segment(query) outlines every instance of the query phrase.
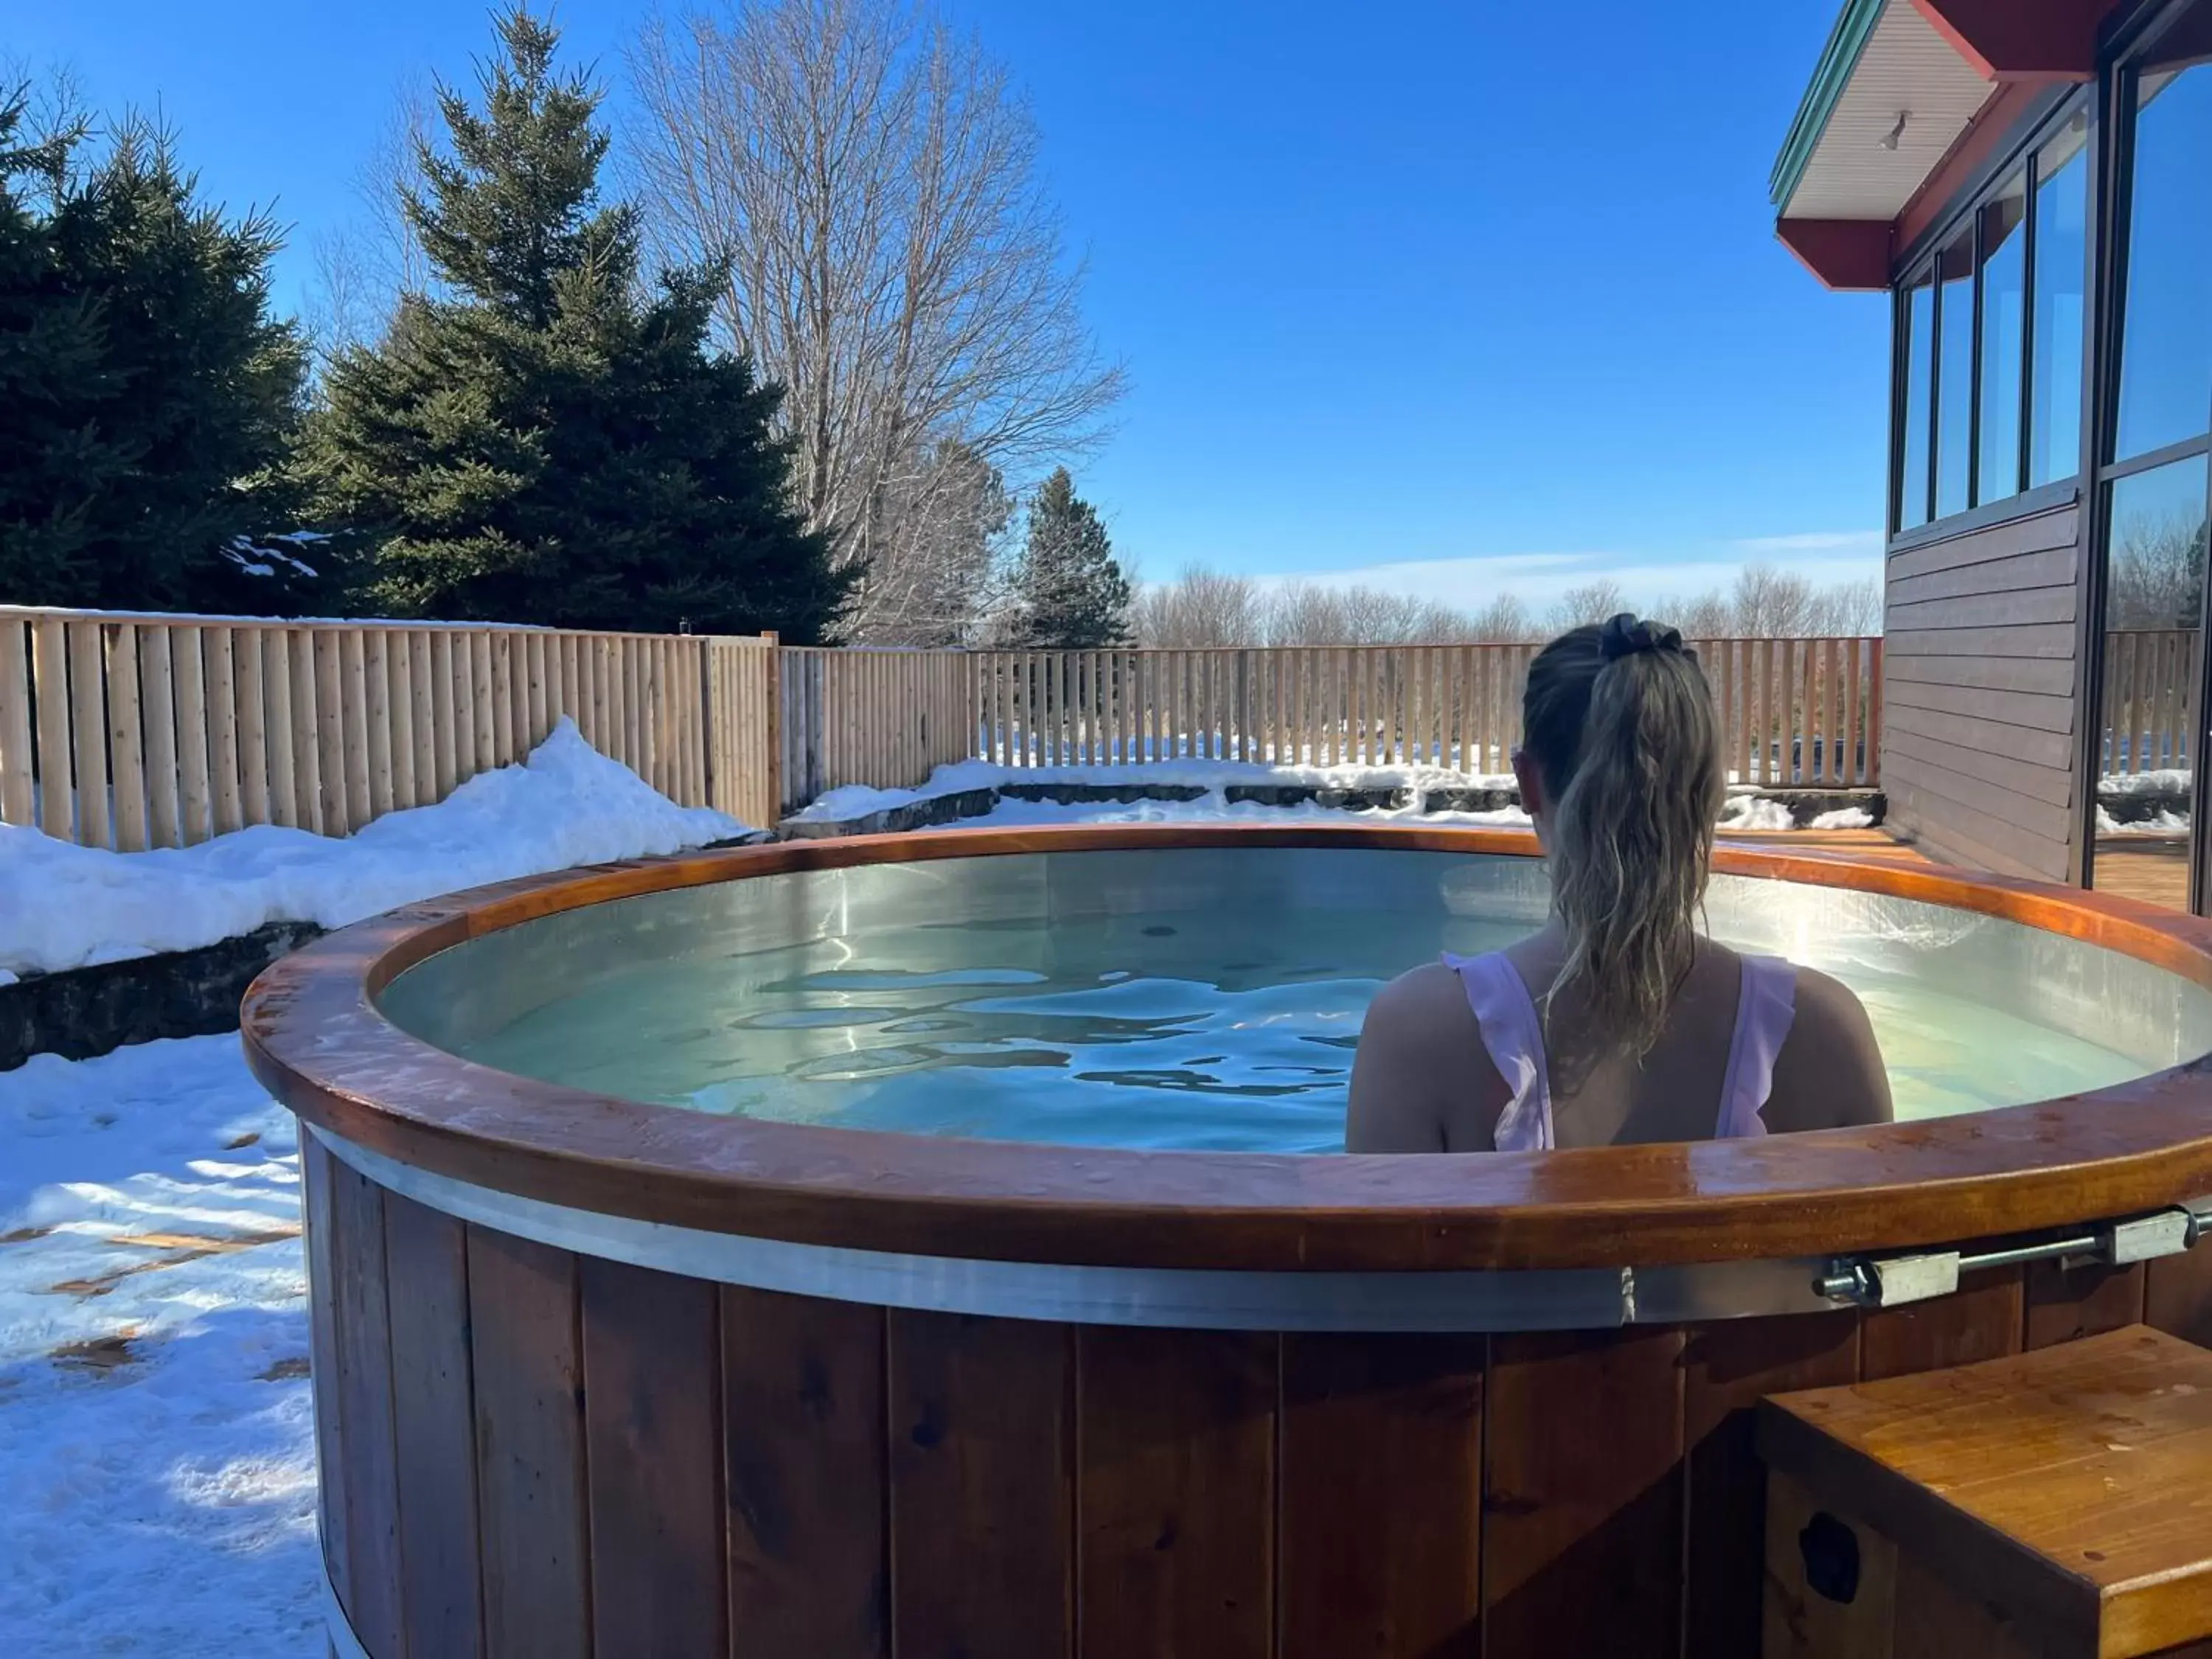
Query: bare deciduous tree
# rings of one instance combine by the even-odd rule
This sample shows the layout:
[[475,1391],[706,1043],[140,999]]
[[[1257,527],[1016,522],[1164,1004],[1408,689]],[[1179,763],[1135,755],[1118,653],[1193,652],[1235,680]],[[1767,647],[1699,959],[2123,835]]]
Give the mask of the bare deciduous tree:
[[[1194,565],[1176,582],[1146,586],[1139,595],[1132,617],[1139,641],[1148,647],[1304,646],[1535,641],[1559,631],[1637,609],[1617,580],[1601,578],[1567,591],[1539,623],[1518,597],[1503,591],[1472,613],[1437,601],[1364,586],[1293,582],[1274,587]],[[1733,593],[1714,590],[1686,600],[1662,599],[1646,611],[1694,640],[1879,633],[1882,593],[1872,579],[1820,587],[1799,576],[1755,567],[1741,574]],[[2170,574],[2136,584],[2162,594],[2174,584]],[[2148,598],[2136,608],[2150,611],[2168,599]],[[2186,565],[2185,554],[2167,557],[2166,565]]]
[[1735,632],[1744,637],[1778,638],[1802,635],[1807,632],[1814,586],[1804,576],[1762,564],[1748,566],[1738,573],[1732,596]]
[[1550,630],[1555,634],[1585,625],[1602,623],[1616,614],[1631,609],[1620,583],[1609,578],[1599,578],[1565,591],[1550,609],[1549,615]]
[[630,56],[640,114],[628,149],[649,235],[669,264],[727,261],[718,321],[723,341],[786,388],[782,417],[795,440],[794,483],[810,525],[832,533],[842,556],[864,565],[854,626],[864,641],[900,628],[903,599],[932,578],[898,569],[937,545],[907,526],[919,475],[953,441],[1015,483],[1096,438],[1124,382],[1119,368],[1101,360],[1079,313],[1082,266],[1066,257],[1057,216],[1037,176],[1036,128],[1001,67],[918,0],[732,0],[714,9],[649,22]]
[[2130,522],[2119,534],[2111,558],[2107,627],[2118,629],[2196,628],[2206,564],[2206,526],[2200,514],[2171,516],[2155,523]]
[[1730,599],[1718,590],[1711,590],[1687,599],[1663,599],[1653,605],[1650,615],[1692,639],[1715,639],[1732,637],[1735,632],[1735,609]]
[[396,104],[353,183],[360,210],[353,221],[321,232],[313,240],[315,276],[307,296],[305,321],[318,355],[325,359],[354,344],[373,344],[384,333],[403,293],[424,291],[433,279],[428,258],[403,207],[404,191],[420,184],[422,155],[441,129],[430,87],[418,77],[403,83]]
[[874,644],[939,647],[979,643],[978,621],[1000,607],[1006,568],[1006,537],[1017,504],[1000,471],[964,445],[946,440],[919,465],[902,468],[887,488],[898,551],[875,562],[869,574],[872,614],[869,641]]
[[1506,592],[1495,596],[1484,608],[1470,616],[1464,637],[1478,642],[1521,642],[1534,639],[1538,629],[1524,603],[1516,596]]
[[1855,636],[1880,633],[1884,617],[1882,586],[1871,577],[1856,580],[1835,583],[1816,589],[1808,609],[1806,632],[1813,635]]
[[1131,611],[1131,626],[1139,641],[1147,646],[1187,648],[1246,645],[1267,635],[1261,590],[1250,579],[1224,574],[1204,566],[1191,566],[1174,583],[1148,585],[1141,590]]

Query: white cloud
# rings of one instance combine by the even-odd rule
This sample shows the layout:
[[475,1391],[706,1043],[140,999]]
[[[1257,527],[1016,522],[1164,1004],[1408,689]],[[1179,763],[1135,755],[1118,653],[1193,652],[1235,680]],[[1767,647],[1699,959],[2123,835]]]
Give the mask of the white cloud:
[[1878,556],[1882,550],[1883,538],[1879,531],[1808,532],[1739,539],[1731,544],[1753,554],[1783,554],[1825,551],[1837,552],[1848,551]]

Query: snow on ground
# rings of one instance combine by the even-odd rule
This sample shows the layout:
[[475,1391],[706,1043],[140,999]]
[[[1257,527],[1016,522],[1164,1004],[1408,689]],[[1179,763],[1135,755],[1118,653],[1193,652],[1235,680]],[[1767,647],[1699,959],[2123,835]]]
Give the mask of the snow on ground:
[[1006,785],[1078,784],[1121,787],[1142,784],[1196,786],[1215,793],[1231,784],[1310,786],[1348,791],[1461,787],[1511,788],[1516,781],[1510,774],[1468,775],[1436,767],[1366,764],[1282,765],[1201,758],[1180,758],[1126,765],[1091,764],[1012,767],[978,759],[938,767],[926,783],[912,789],[882,789],[851,785],[828,792],[791,817],[803,822],[842,822],[926,799]]
[[41,1055],[0,1079],[0,1652],[29,1656],[226,1655],[226,1659],[305,1659],[321,1651],[313,1462],[295,1121],[267,1098],[246,1070],[234,1035],[151,1043],[80,1063]]
[[2100,777],[2097,787],[2100,794],[2177,793],[2186,794],[2192,787],[2193,774],[2185,769],[2160,769],[2137,773],[2107,773]]
[[743,834],[745,827],[717,811],[677,807],[624,766],[596,752],[565,717],[525,763],[476,775],[434,805],[389,813],[344,839],[270,825],[250,827],[190,848],[122,854],[60,842],[25,826],[0,826],[0,974],[46,971],[204,945],[283,918],[337,927],[422,897],[539,872],[682,849]]
[[[988,813],[941,827],[951,829],[1023,826],[1058,823],[1145,823],[1229,821],[1279,823],[1346,820],[1355,815],[1310,801],[1285,807],[1246,801],[1230,802],[1215,788],[1204,796],[1187,801],[1151,800],[1069,804],[1001,799]],[[1487,811],[1417,813],[1410,808],[1368,810],[1356,814],[1357,822],[1408,822],[1496,828],[1527,828],[1531,821],[1517,806]]]

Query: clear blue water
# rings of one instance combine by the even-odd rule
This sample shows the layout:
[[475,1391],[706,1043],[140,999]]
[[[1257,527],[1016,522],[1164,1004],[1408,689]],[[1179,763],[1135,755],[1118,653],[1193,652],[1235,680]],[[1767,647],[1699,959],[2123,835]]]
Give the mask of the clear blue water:
[[[1308,1152],[1341,1150],[1347,1078],[1365,1006],[1381,984],[1434,947],[1437,919],[1349,909],[1333,913],[1124,915],[1041,925],[945,921],[754,951],[642,964],[599,979],[586,992],[544,1005],[464,1049],[471,1059],[550,1081],[716,1113],[917,1133],[1082,1145]],[[2116,1082],[2146,1069],[2128,1057],[2039,1026],[1917,978],[1844,964],[1834,968],[1867,1001],[1889,1066],[1901,1117],[1984,1109]],[[1444,925],[1447,947],[1468,953],[1509,943],[1526,925],[1461,916]]]

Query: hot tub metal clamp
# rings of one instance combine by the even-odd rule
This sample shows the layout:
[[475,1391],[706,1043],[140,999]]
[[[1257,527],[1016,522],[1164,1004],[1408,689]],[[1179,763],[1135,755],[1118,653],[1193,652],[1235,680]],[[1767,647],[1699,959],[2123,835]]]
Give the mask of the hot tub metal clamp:
[[2124,1266],[2181,1252],[2193,1246],[2212,1219],[2212,1196],[2160,1210],[2033,1238],[2000,1248],[1970,1251],[1956,1249],[1846,1255],[1832,1258],[1813,1282],[1815,1293],[1829,1300],[1866,1307],[1893,1306],[1955,1292],[1963,1272],[2054,1259],[2069,1267],[2095,1264]]

